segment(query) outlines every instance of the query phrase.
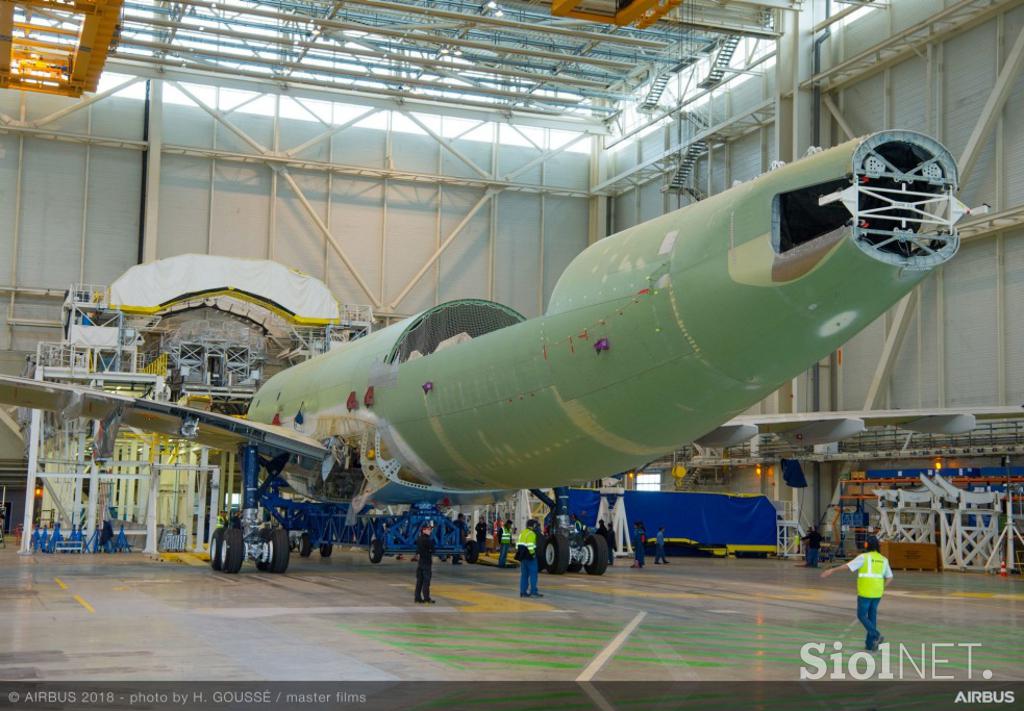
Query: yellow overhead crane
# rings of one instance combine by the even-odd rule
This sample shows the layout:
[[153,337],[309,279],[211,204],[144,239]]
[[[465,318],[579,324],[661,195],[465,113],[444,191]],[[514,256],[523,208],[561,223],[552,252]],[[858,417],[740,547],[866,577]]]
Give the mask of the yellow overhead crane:
[[123,0],[20,0],[16,2],[0,0],[0,87],[27,90],[76,97],[87,91],[95,91],[110,47],[118,30]]
[[[552,16],[570,17],[620,26],[634,25],[638,28],[643,29],[653,24],[675,7],[681,4],[682,0],[632,0],[628,2],[615,1],[607,11],[597,3],[580,0],[552,0],[551,7]],[[585,6],[590,5],[594,9],[580,9],[581,5]]]

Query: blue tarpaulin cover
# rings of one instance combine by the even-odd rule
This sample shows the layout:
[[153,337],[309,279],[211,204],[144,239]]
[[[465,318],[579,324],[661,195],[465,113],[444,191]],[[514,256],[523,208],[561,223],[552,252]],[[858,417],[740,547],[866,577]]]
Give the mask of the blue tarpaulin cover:
[[[738,496],[710,493],[625,491],[626,514],[631,527],[635,520],[643,521],[649,538],[653,539],[659,527],[664,526],[666,539],[687,539],[706,546],[745,545],[776,546],[776,509],[765,496]],[[592,528],[596,526],[600,494],[596,490],[570,490],[570,513],[576,513],[584,524]]]

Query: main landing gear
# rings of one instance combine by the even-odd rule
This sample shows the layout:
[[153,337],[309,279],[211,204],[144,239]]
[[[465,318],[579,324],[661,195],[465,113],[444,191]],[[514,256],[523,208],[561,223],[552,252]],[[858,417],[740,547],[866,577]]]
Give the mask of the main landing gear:
[[258,475],[261,465],[268,470],[268,481],[275,479],[287,462],[288,454],[283,454],[272,460],[260,459],[256,445],[246,445],[241,448],[241,457],[244,488],[244,498],[240,527],[219,527],[213,533],[210,540],[210,560],[213,570],[231,574],[239,572],[246,559],[254,561],[258,570],[278,574],[286,573],[290,557],[290,544],[288,531],[281,527],[263,527],[259,521],[257,503],[262,489],[258,482]]
[[556,487],[554,501],[541,490],[532,490],[533,494],[550,507],[552,512],[552,526],[548,536],[538,536],[538,557],[539,569],[555,575],[584,570],[589,575],[602,575],[608,566],[608,553],[607,542],[602,536],[575,529],[570,522],[568,507],[569,487]]

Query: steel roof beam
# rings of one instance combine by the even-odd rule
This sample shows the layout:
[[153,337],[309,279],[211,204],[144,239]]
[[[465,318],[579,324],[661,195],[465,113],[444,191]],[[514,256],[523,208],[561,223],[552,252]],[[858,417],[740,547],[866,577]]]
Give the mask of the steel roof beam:
[[268,74],[220,66],[183,66],[183,61],[128,54],[112,57],[108,64],[109,70],[154,79],[163,78],[248,91],[257,91],[273,95],[286,95],[332,102],[343,102],[390,110],[409,109],[422,113],[504,123],[513,122],[521,125],[606,135],[608,130],[604,123],[589,116],[538,109],[515,109],[493,102],[476,101],[471,98],[439,97],[424,97],[386,90],[356,90],[322,81],[294,77],[282,78]]
[[[537,33],[539,29],[536,24],[515,21],[484,15],[469,16],[462,13],[445,11],[430,7],[376,0],[346,0],[349,5],[359,5],[392,11],[397,13],[412,14],[473,23],[479,25],[486,25]],[[613,43],[659,50],[669,49],[670,43],[618,35],[604,32],[571,30],[545,24],[540,31],[579,39]]]
[[[607,84],[596,80],[554,76],[478,65],[455,65],[451,63],[395,53],[385,50],[373,51],[316,41],[296,41],[283,37],[276,37],[231,30],[202,31],[192,26],[179,27],[191,33],[208,34],[267,43],[280,46],[302,48],[302,53],[293,63],[300,64],[308,51],[313,49],[340,55],[359,57],[390,59],[420,67],[454,69],[463,69],[469,72],[477,72],[541,82],[555,82],[565,86],[601,89],[606,88]],[[178,24],[172,21],[141,17],[131,14],[125,14],[124,21],[132,25],[177,28]],[[215,43],[204,38],[194,38],[190,35],[187,41]],[[180,46],[177,53],[188,50],[189,46]],[[338,57],[342,62],[345,57]]]

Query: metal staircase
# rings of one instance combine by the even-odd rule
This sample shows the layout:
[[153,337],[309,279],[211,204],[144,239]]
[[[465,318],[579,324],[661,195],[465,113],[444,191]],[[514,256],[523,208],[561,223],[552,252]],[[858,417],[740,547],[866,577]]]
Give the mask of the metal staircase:
[[639,107],[639,111],[651,111],[656,107],[668,83],[672,76],[672,72],[666,72],[657,76],[651,84],[649,91]]
[[[698,200],[704,197],[703,193],[692,189],[687,186],[697,161],[708,149],[708,144],[704,139],[690,143],[681,156],[679,164],[668,184],[667,189],[677,191],[687,192]],[[694,133],[698,134],[708,128],[708,121],[699,114],[691,112],[686,115],[687,120],[692,124]]]
[[694,55],[685,57],[678,63],[655,77],[651,84],[646,96],[637,109],[648,113],[656,108],[666,88],[668,83],[674,76],[688,67],[692,66],[697,60],[698,55]]
[[707,77],[698,84],[698,88],[707,89],[713,87],[722,81],[726,71],[738,45],[740,40],[739,35],[730,35],[723,40]]

